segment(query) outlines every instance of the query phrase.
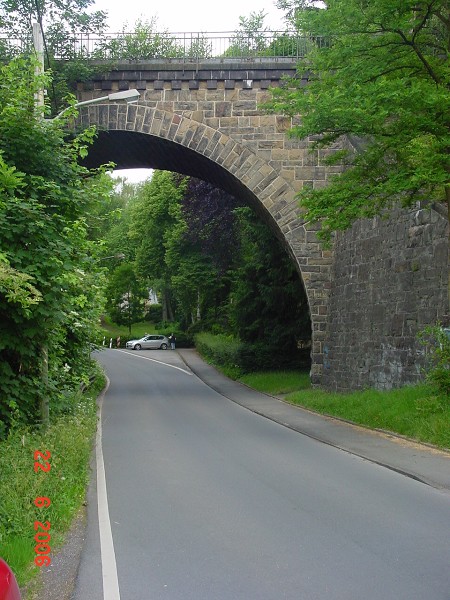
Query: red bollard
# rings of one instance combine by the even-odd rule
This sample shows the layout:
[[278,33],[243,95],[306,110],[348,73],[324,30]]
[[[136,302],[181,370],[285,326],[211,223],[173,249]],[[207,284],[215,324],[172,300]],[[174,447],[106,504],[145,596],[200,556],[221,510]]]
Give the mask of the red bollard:
[[0,558],[0,600],[21,600],[20,592],[14,575],[12,571],[5,561]]

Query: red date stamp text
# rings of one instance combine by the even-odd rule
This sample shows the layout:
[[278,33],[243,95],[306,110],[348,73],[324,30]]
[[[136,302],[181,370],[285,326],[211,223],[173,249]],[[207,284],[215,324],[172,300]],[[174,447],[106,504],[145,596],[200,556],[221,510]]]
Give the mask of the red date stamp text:
[[[35,548],[36,555],[34,562],[39,567],[51,565],[51,559],[49,555],[51,551],[50,541],[51,537],[50,533],[51,525],[49,521],[34,521],[34,529],[36,532],[34,539],[36,543]],[[34,452],[34,470],[36,474],[41,471],[47,473],[51,470],[51,466],[50,462],[51,454],[49,451],[42,452],[38,450]],[[43,496],[39,496],[34,499],[34,503],[37,508],[42,509],[48,508],[51,504],[50,498]]]

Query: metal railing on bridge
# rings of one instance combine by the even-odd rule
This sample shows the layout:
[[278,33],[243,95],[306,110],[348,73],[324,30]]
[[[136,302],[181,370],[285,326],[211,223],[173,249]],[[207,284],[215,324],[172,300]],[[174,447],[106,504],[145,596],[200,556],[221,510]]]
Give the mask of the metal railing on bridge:
[[[325,46],[327,42],[325,38],[306,37],[295,31],[263,31],[246,34],[239,32],[192,32],[188,33],[180,32],[171,33],[161,32],[136,31],[130,32],[96,34],[92,33],[78,33],[71,36],[66,36],[63,42],[47,40],[47,46],[50,56],[57,60],[71,60],[80,58],[90,60],[134,61],[158,59],[188,60],[195,61],[203,59],[299,59],[305,57],[312,48]],[[23,40],[10,38],[0,33],[0,59],[8,59],[17,54],[29,52],[32,48],[32,38]]]

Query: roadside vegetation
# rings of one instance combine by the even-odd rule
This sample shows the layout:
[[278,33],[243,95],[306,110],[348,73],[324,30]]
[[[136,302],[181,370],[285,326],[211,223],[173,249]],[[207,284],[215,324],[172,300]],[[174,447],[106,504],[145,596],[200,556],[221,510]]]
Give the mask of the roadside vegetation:
[[[0,554],[12,568],[21,587],[37,576],[39,569],[34,564],[36,542],[34,521],[50,522],[50,557],[62,543],[72,521],[84,502],[89,473],[89,463],[97,421],[97,411],[96,398],[105,384],[105,376],[96,368],[96,377],[87,390],[71,394],[67,399],[67,409],[53,419],[51,426],[45,431],[33,427],[17,426],[11,430],[7,439],[0,442]],[[51,452],[49,472],[34,471],[34,452]],[[34,499],[45,496],[52,501],[49,507],[39,508],[35,506]]]
[[[1,84],[0,95],[0,470],[0,554],[11,565],[21,586],[35,576],[35,522],[49,523],[50,544],[41,548],[56,551],[85,497],[89,461],[96,424],[96,396],[105,382],[90,358],[98,333],[98,324],[104,303],[105,272],[99,260],[99,240],[96,233],[102,221],[108,221],[112,183],[104,169],[88,170],[79,164],[95,135],[91,129],[76,136],[68,132],[66,115],[54,121],[48,120],[49,106],[36,106],[35,95],[53,84],[47,74],[37,75],[34,57],[22,56],[0,66]],[[51,452],[50,472],[34,471],[35,451]],[[37,508],[35,501],[41,497],[50,498],[49,507]]]
[[415,386],[410,386],[388,391],[366,390],[347,394],[341,393],[333,393],[317,389],[303,390],[290,393],[285,399],[289,402],[315,411],[319,413],[341,418],[374,429],[380,429],[399,434],[418,441],[433,444],[440,448],[450,450],[450,405],[441,397],[437,396],[432,386],[427,384]]
[[346,393],[330,392],[310,385],[309,372],[303,369],[275,370],[268,367],[264,370],[252,369],[246,372],[235,363],[234,357],[239,354],[240,344],[231,343],[225,338],[204,334],[197,336],[197,348],[205,360],[229,377],[257,390],[280,398],[289,403],[326,415],[339,418],[373,429],[380,429],[404,436],[420,442],[431,444],[443,449],[450,450],[450,388],[449,384],[450,340],[439,327],[432,327],[421,335],[429,357],[429,365],[422,384],[390,390],[376,390],[370,389]]
[[101,212],[108,214],[112,184],[104,169],[89,171],[78,163],[93,139],[94,131],[88,130],[75,137],[68,135],[64,118],[53,121],[44,119],[45,107],[36,108],[34,95],[51,83],[46,75],[34,76],[34,60],[19,58],[0,68],[2,84],[0,92],[0,343],[0,439],[5,438],[11,428],[21,425],[34,426],[41,424],[46,427],[81,381],[87,382],[91,373],[90,354],[103,304],[104,273],[98,260],[99,243],[93,239],[94,214]]

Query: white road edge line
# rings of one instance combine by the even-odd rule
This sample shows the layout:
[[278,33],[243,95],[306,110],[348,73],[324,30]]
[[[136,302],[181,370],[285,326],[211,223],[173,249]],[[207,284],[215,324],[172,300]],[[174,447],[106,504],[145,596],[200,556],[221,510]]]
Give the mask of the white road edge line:
[[192,377],[193,373],[177,366],[166,363],[162,361],[143,356],[137,355],[128,351],[124,350],[117,349],[116,351],[118,351],[134,357],[139,358],[157,363],[171,368],[176,369]]
[[108,504],[105,471],[102,448],[102,408],[104,395],[109,387],[109,379],[107,379],[107,385],[99,400],[99,417],[96,438],[96,451],[97,485],[98,514],[100,541],[103,585],[103,596],[104,600],[120,600],[120,595],[117,572],[116,560],[112,535]]

